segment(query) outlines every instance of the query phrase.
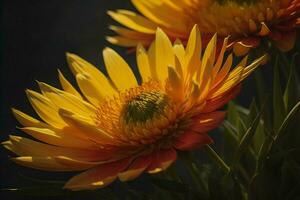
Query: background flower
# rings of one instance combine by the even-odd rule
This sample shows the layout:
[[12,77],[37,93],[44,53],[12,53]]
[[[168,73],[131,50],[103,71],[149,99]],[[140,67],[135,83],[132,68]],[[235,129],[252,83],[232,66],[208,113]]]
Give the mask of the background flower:
[[214,33],[218,33],[221,39],[223,37],[231,36],[229,44],[237,55],[243,55],[247,53],[250,48],[254,48],[259,46],[262,38],[270,38],[281,51],[288,51],[294,46],[296,34],[295,31],[299,24],[299,14],[300,4],[299,0],[280,0],[242,1],[226,0],[222,1],[212,0],[187,0],[181,1],[157,0],[153,1],[149,0],[132,0],[133,4],[141,14],[126,10],[109,11],[108,14],[116,21],[125,26],[125,28],[117,26],[109,27],[119,35],[107,38],[111,43],[128,47],[136,46],[139,42],[145,45],[149,45],[154,37],[156,27],[160,27],[170,36],[173,41],[178,37],[183,41],[187,41],[188,35],[194,24],[198,24],[199,28],[204,35],[204,43],[207,43]]
[[249,75],[263,61],[265,57],[256,60],[246,67],[247,58],[243,59],[231,72],[232,55],[228,56],[223,64],[224,51],[227,45],[227,39],[225,39],[220,55],[216,56],[216,35],[209,43],[201,60],[201,41],[199,29],[195,26],[190,35],[186,49],[178,40],[173,47],[167,36],[159,28],[156,33],[156,39],[152,44],[148,52],[141,46],[137,47],[137,58],[138,66],[142,79],[142,84],[138,84],[136,79],[127,63],[114,50],[106,48],[103,53],[105,63],[110,79],[106,77],[92,65],[74,54],[67,54],[68,62],[82,93],[81,95],[60,72],[59,77],[63,90],[57,89],[44,83],[39,83],[41,94],[30,90],[25,91],[33,108],[43,121],[35,119],[20,111],[13,109],[14,115],[23,126],[22,130],[43,143],[16,136],[11,136],[9,141],[2,143],[5,147],[19,155],[14,161],[22,165],[38,169],[53,171],[86,171],[74,177],[66,183],[65,187],[73,190],[92,189],[100,188],[110,183],[118,177],[123,181],[132,180],[138,176],[144,171],[155,173],[165,169],[176,160],[176,150],[190,150],[211,142],[210,138],[206,135],[207,131],[215,128],[223,119],[225,113],[217,110],[236,95],[241,81]]

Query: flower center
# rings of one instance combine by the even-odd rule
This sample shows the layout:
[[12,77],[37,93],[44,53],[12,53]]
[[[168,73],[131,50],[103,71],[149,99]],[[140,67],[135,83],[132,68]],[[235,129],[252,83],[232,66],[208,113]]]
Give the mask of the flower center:
[[126,123],[126,124],[133,123],[144,123],[148,120],[152,119],[156,116],[158,116],[164,113],[165,109],[169,102],[168,99],[166,95],[160,92],[156,91],[153,91],[149,92],[144,92],[131,99],[125,107],[123,113],[124,113],[123,118]]

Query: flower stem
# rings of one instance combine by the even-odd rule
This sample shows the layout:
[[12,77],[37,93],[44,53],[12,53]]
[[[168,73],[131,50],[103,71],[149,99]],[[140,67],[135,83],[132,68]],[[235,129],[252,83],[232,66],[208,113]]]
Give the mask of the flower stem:
[[220,168],[221,169],[225,172],[224,173],[228,174],[230,172],[230,168],[221,158],[209,145],[205,145],[204,148],[204,149],[206,152],[210,157]]

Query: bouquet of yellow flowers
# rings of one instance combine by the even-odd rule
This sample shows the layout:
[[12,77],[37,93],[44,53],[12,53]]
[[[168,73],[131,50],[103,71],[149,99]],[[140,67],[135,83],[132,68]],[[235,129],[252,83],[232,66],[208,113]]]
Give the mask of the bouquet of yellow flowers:
[[[112,45],[123,46],[119,50],[127,53],[123,56],[107,46],[103,51],[104,68],[100,69],[74,53],[66,53],[66,60],[75,81],[69,79],[58,70],[59,88],[37,80],[38,90],[25,89],[30,104],[38,117],[34,117],[14,107],[12,111],[23,133],[7,135],[2,145],[14,163],[40,171],[51,171],[52,175],[63,172],[70,175],[68,179],[57,181],[37,177],[29,178],[24,176],[33,186],[5,187],[1,190],[8,197],[15,195],[29,198],[54,196],[58,199],[72,198],[109,199],[150,199],[257,200],[278,199],[295,200],[300,198],[300,124],[300,84],[298,52],[300,48],[297,31],[300,24],[300,0],[132,0],[135,11],[121,9],[106,11],[115,22],[109,27],[112,31],[106,38]],[[131,56],[136,56],[136,61],[132,62]],[[247,82],[243,88],[242,83],[249,77]]]

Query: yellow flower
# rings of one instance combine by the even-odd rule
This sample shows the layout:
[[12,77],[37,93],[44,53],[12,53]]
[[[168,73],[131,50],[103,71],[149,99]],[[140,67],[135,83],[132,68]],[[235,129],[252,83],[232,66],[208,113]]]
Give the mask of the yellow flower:
[[132,0],[132,3],[142,15],[126,10],[109,11],[108,14],[115,20],[126,27],[112,26],[110,28],[119,35],[107,38],[111,43],[128,47],[132,47],[140,43],[144,45],[149,45],[154,38],[156,28],[159,27],[164,30],[173,41],[178,38],[183,41],[187,41],[189,33],[194,24],[198,24],[199,28],[203,35],[204,43],[208,42],[214,33],[218,33],[219,38],[223,38],[229,35],[231,36],[229,44],[237,55],[242,55],[247,53],[249,49],[259,46],[262,38],[267,37],[271,39],[278,47],[281,51],[289,51],[294,45],[296,35],[295,31],[297,26],[299,26],[300,6],[300,0],[248,0],[248,3],[238,3],[237,0],[224,0],[220,3],[221,0],[183,0],[179,1],[163,0]]
[[173,46],[163,30],[156,30],[156,38],[147,52],[140,44],[137,48],[137,64],[143,82],[139,84],[129,66],[114,50],[107,48],[103,51],[104,60],[109,77],[104,75],[88,62],[73,54],[67,54],[67,60],[80,88],[81,94],[59,73],[59,79],[63,89],[58,89],[44,83],[39,82],[41,93],[30,90],[26,91],[29,101],[41,120],[36,119],[18,110],[12,109],[16,118],[24,127],[20,129],[41,142],[17,136],[10,136],[9,140],[3,143],[5,147],[18,155],[13,161],[21,165],[47,171],[85,171],[73,177],[66,183],[65,188],[74,190],[95,189],[103,187],[109,184],[117,178],[123,181],[133,180],[143,172],[155,173],[165,169],[176,160],[177,155],[176,150],[190,150],[212,142],[207,132],[217,127],[223,120],[225,113],[218,110],[238,93],[241,81],[247,77],[266,57],[262,57],[247,66],[245,57],[234,69],[230,70],[233,58],[230,54],[224,63],[223,60],[227,39],[225,39],[221,52],[216,57],[216,35],[210,41],[201,59],[201,41],[199,29],[195,26],[190,35],[186,49],[178,40]]

